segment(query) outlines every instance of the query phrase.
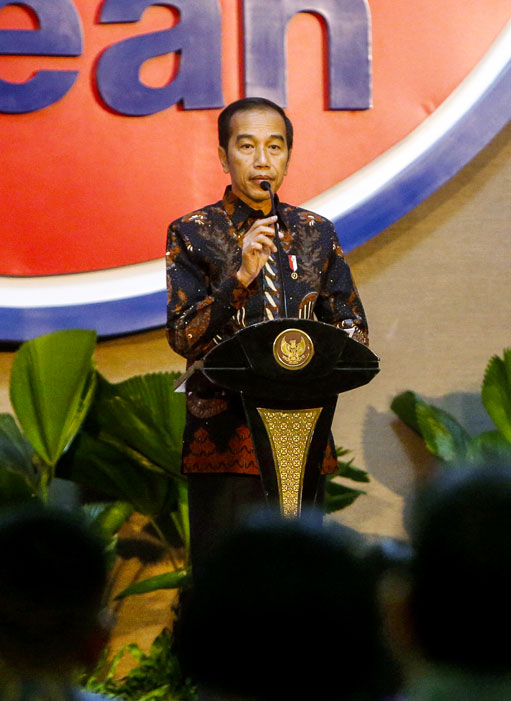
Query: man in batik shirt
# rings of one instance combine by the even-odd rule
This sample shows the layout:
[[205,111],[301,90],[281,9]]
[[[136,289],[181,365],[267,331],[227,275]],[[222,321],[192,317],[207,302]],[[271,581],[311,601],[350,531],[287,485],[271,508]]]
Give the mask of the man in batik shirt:
[[[231,183],[222,200],[183,217],[170,225],[167,242],[168,338],[173,350],[187,358],[189,364],[202,357],[214,346],[246,326],[284,316],[281,284],[276,263],[275,235],[277,230],[288,266],[284,266],[287,316],[294,318],[312,318],[341,327],[356,340],[367,345],[367,325],[364,311],[332,223],[315,213],[280,202],[275,195],[276,216],[271,216],[271,195],[260,184],[266,180],[276,194],[287,172],[293,139],[292,125],[282,109],[270,101],[260,98],[245,98],[229,105],[219,116],[219,156],[224,172],[231,174]],[[187,416],[182,459],[183,472],[188,475],[191,514],[192,556],[196,560],[205,555],[219,534],[234,525],[245,505],[263,500],[263,496],[254,449],[239,396],[213,385],[198,372],[187,382]],[[323,474],[336,472],[337,462],[331,439],[326,451],[322,470]]]

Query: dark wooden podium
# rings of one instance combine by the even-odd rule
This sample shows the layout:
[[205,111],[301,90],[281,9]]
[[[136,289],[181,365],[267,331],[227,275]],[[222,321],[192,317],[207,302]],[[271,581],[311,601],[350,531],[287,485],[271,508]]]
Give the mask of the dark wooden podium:
[[320,476],[321,466],[331,427],[338,394],[368,383],[379,371],[378,357],[366,347],[350,338],[342,329],[317,321],[286,318],[257,324],[243,329],[210,351],[200,364],[200,370],[211,381],[227,389],[240,392],[254,443],[265,493],[269,502],[279,501],[282,515],[292,517],[300,515],[302,500],[314,503]]

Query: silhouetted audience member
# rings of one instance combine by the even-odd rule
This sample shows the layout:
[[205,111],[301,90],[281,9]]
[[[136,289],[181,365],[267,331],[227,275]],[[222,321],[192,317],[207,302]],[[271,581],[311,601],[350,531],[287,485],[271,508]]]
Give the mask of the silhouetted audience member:
[[316,520],[282,520],[266,515],[253,519],[226,539],[197,580],[176,629],[176,647],[184,670],[201,688],[201,699],[299,700],[342,699],[362,701],[386,698],[396,685],[395,669],[382,642],[375,598],[376,570],[373,561],[368,563],[362,542],[345,529],[323,526]]
[[511,469],[500,465],[474,469],[458,468],[434,482],[417,499],[412,537],[416,556],[409,577],[387,581],[383,589],[383,600],[386,607],[390,633],[396,649],[409,668],[411,680],[406,698],[412,701],[498,701],[511,698],[511,657],[507,642],[511,626],[511,549],[509,541],[511,530]]
[[103,554],[103,544],[94,538],[83,524],[63,513],[41,508],[21,508],[16,511],[0,514],[0,699],[22,701],[83,701],[101,698],[72,687],[73,676],[77,669],[93,666],[103,649],[109,634],[100,620],[100,611],[106,579],[106,567]]

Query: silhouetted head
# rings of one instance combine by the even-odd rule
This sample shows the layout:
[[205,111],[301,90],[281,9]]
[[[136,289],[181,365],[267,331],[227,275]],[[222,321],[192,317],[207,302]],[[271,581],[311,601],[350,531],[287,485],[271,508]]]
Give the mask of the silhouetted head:
[[79,665],[92,663],[95,655],[99,654],[101,644],[95,635],[106,578],[106,569],[103,553],[104,544],[94,538],[84,524],[64,513],[41,508],[28,508],[21,506],[14,512],[0,513],[0,656],[10,667],[23,671],[60,672]]
[[379,635],[379,623],[375,603],[375,563],[367,564],[361,543],[345,530],[317,526],[317,522],[271,519],[267,515],[248,524],[225,541],[195,584],[177,630],[177,646],[185,672],[219,698],[282,699],[373,699],[380,698],[388,680],[390,664]]
[[447,474],[430,486],[418,499],[413,540],[416,553],[411,582],[410,609],[415,634],[425,656],[434,663],[446,664],[474,672],[511,673],[511,662],[505,641],[511,627],[511,549],[509,542],[511,527],[511,470],[509,466],[490,466],[473,469],[459,468]]

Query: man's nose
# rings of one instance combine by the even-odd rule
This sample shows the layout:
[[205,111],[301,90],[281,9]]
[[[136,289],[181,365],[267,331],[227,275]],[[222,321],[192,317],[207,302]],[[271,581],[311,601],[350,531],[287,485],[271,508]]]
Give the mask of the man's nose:
[[267,156],[266,150],[264,146],[260,146],[255,149],[255,158],[254,163],[256,167],[265,167],[269,165],[268,154]]

